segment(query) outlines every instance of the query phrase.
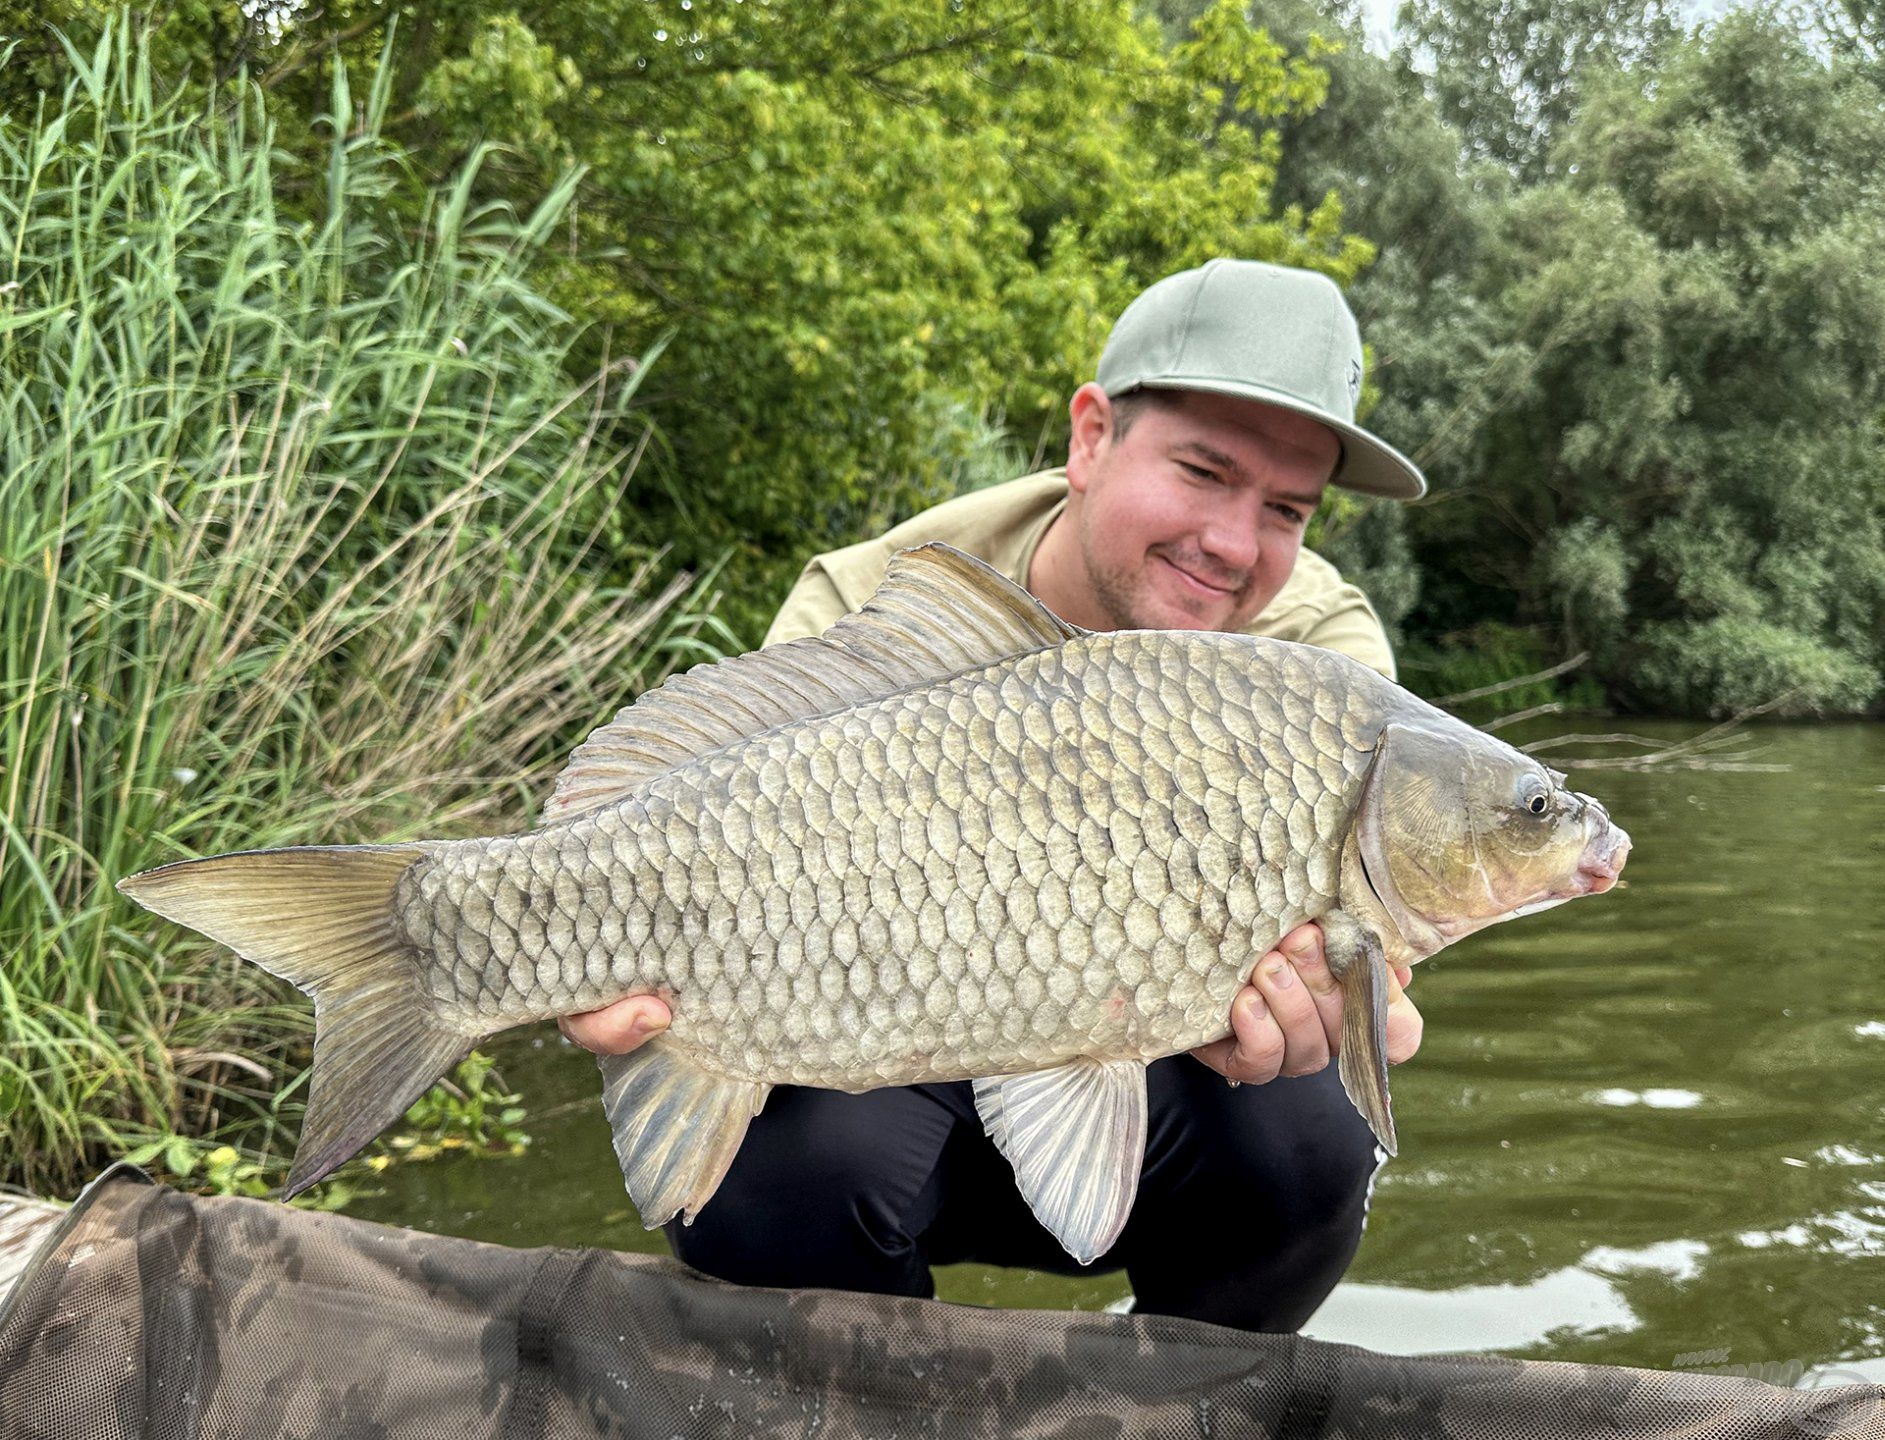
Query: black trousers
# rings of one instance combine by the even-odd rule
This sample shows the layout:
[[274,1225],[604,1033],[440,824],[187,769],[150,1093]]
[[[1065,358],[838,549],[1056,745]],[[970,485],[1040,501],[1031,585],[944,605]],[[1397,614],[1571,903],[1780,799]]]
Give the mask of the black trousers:
[[[934,1294],[930,1265],[970,1260],[1062,1273],[1082,1271],[1026,1208],[1009,1166],[982,1132],[968,1082],[884,1089],[859,1095],[789,1087],[773,1090],[718,1191],[689,1227],[673,1221],[666,1232],[679,1258],[707,1274],[745,1285],[828,1288],[925,1297]],[[1150,1065],[1148,1152],[1133,1212],[1119,1241],[1091,1269],[1127,1271],[1139,1312],[1178,1315],[1245,1329],[1281,1332],[1298,1329],[1333,1288],[1358,1248],[1376,1157],[1372,1133],[1343,1093],[1333,1066],[1315,1075],[1234,1088],[1190,1056],[1176,1056]]]

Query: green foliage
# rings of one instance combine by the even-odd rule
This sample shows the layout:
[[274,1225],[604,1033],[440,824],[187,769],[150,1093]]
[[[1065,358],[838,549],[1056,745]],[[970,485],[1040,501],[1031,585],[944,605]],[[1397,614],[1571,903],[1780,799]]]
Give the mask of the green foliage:
[[263,1163],[245,1157],[236,1147],[224,1144],[210,1145],[193,1136],[172,1134],[150,1140],[126,1150],[121,1158],[131,1164],[164,1172],[173,1183],[213,1195],[261,1198],[268,1194],[269,1185]]
[[[753,634],[809,550],[846,542],[958,487],[981,442],[980,415],[996,409],[1024,435],[1056,429],[1068,393],[1090,373],[1111,318],[1150,279],[1220,252],[1302,260],[1349,280],[1367,252],[1341,236],[1336,206],[1279,216],[1269,203],[1276,148],[1263,125],[1319,103],[1322,73],[1249,28],[1231,3],[1210,10],[1189,39],[1169,49],[1122,4],[989,2],[964,10],[849,1],[814,7],[657,4],[588,18],[616,28],[604,55],[579,12],[534,13],[529,24],[581,67],[586,83],[577,155],[593,169],[584,215],[597,244],[618,247],[608,268],[571,276],[601,313],[677,330],[660,385],[645,392],[670,456],[635,492],[656,532],[681,536],[684,554],[734,545],[752,600],[740,616]],[[487,102],[467,88],[462,111],[443,118],[454,135],[486,133]]]
[[1770,16],[1734,14],[1673,50],[1655,74],[1619,75],[1592,87],[1581,117],[1560,146],[1566,178],[1519,192],[1496,208],[1462,308],[1475,326],[1451,368],[1435,363],[1425,381],[1446,400],[1442,478],[1452,493],[1409,516],[1436,631],[1494,612],[1556,627],[1564,648],[1593,644],[1612,692],[1646,705],[1709,713],[1779,700],[1796,710],[1864,708],[1885,664],[1885,274],[1875,262],[1885,242],[1885,209],[1873,178],[1885,131],[1876,89],[1848,68],[1815,54]]
[[1315,549],[1338,567],[1344,578],[1359,586],[1368,596],[1392,639],[1398,639],[1402,624],[1415,609],[1420,597],[1421,579],[1407,539],[1403,506],[1389,503],[1362,504],[1350,501],[1354,513],[1340,517],[1341,501],[1349,497],[1340,497],[1317,513],[1318,532],[1310,537]]
[[1663,623],[1646,627],[1639,640],[1641,653],[1632,671],[1633,681],[1657,707],[1684,714],[1732,715],[1762,707],[1769,713],[1784,716],[1862,710],[1879,686],[1878,671],[1788,626],[1740,616],[1718,616],[1704,621]]
[[529,1143],[521,1095],[506,1090],[491,1058],[475,1050],[457,1066],[452,1076],[423,1095],[403,1117],[407,1130],[386,1142],[394,1152],[421,1159],[451,1149],[467,1149],[480,1154],[520,1155]]
[[1663,0],[1408,0],[1402,7],[1400,42],[1431,75],[1429,87],[1441,117],[1458,130],[1471,157],[1491,161],[1533,180],[1547,174],[1552,143],[1568,129],[1587,83],[1599,72],[1620,68],[1648,69],[1678,34],[1679,7]]
[[1456,697],[1551,669],[1557,661],[1551,638],[1537,630],[1487,619],[1436,644],[1419,643],[1408,646],[1400,656],[1401,681],[1417,694],[1439,703],[1476,724],[1552,702],[1586,710],[1601,707],[1603,691],[1590,676],[1575,672],[1560,678],[1533,681],[1462,700]]
[[1878,0],[1801,0],[1798,4],[1786,7],[1783,13],[1797,17],[1804,30],[1843,58],[1865,68],[1875,82],[1885,82],[1885,4]]
[[[416,154],[456,157],[492,144],[479,193],[540,194],[570,162],[587,170],[553,267],[552,290],[571,311],[642,337],[673,333],[672,347],[641,397],[661,437],[630,489],[624,523],[698,566],[735,551],[727,575],[737,630],[753,638],[806,554],[844,541],[968,483],[987,455],[986,416],[1055,449],[1067,394],[1090,374],[1107,327],[1128,298],[1159,275],[1222,252],[1303,262],[1349,282],[1368,258],[1331,201],[1285,211],[1272,203],[1277,124],[1314,109],[1327,83],[1314,44],[1289,54],[1224,0],[1172,44],[1122,0],[989,0],[923,7],[863,0],[807,5],[711,0],[510,4],[441,0],[401,19],[391,106]],[[368,0],[338,0],[297,23],[265,74],[285,128],[329,47],[357,56],[384,33]],[[187,45],[226,69],[236,46],[186,17]]]
[[[0,788],[0,1180],[66,1189],[127,1144],[194,1136],[285,1151],[295,1114],[285,1086],[305,1059],[306,1008],[250,965],[135,910],[110,888],[117,878],[184,855],[259,846],[499,829],[524,821],[567,745],[668,662],[656,623],[680,591],[592,577],[635,455],[617,439],[631,422],[620,371],[572,387],[564,377],[577,327],[525,279],[570,199],[567,187],[526,216],[472,200],[475,154],[449,188],[419,195],[425,230],[408,236],[393,211],[407,159],[382,136],[388,74],[357,100],[337,74],[330,113],[350,117],[315,167],[281,156],[259,96],[166,97],[143,50],[122,31],[71,57],[68,89],[33,117],[0,120]],[[314,196],[306,222],[283,217],[276,197],[300,187]]]
[[[520,1096],[505,1090],[489,1056],[475,1050],[406,1112],[403,1128],[378,1139],[368,1151],[294,1199],[296,1207],[328,1211],[341,1210],[374,1187],[373,1177],[395,1161],[426,1160],[454,1150],[484,1156],[519,1156],[529,1144]],[[122,1160],[165,1174],[173,1185],[212,1195],[266,1198],[278,1191],[286,1175],[280,1157],[185,1133],[160,1133],[139,1141],[139,1127],[130,1124],[116,1136]]]
[[[475,161],[470,197],[548,195],[568,164],[585,167],[571,204],[532,253],[547,291],[593,325],[561,363],[589,374],[619,341],[672,335],[670,350],[598,437],[650,440],[607,539],[671,542],[729,593],[714,630],[681,641],[693,655],[750,642],[806,553],[868,532],[931,499],[1058,455],[1065,393],[1086,374],[1117,307],[1148,279],[1216,252],[1317,264],[1347,285],[1372,352],[1366,420],[1430,470],[1435,498],[1405,511],[1339,499],[1317,522],[1324,543],[1420,645],[1441,645],[1491,615],[1538,636],[1544,662],[1589,646],[1610,694],[1641,705],[1711,707],[1707,666],[1676,686],[1650,627],[1761,621],[1861,667],[1805,686],[1806,704],[1843,705],[1881,655],[1880,392],[1882,336],[1877,5],[1841,0],[1735,15],[1684,36],[1668,3],[1414,0],[1393,56],[1369,52],[1352,2],[1158,0],[1141,19],[1125,4],[964,0],[959,8],[850,0],[819,6],[716,0],[393,6],[333,0],[268,47],[224,0],[195,0],[165,20],[164,55],[205,85],[249,58],[267,87],[279,145],[314,158],[330,57],[374,54],[399,16],[381,115],[434,171]],[[276,187],[277,214],[320,220],[321,187],[294,178]],[[379,211],[393,227],[421,213],[416,187],[388,186]],[[82,29],[102,12],[95,0],[64,0],[49,13]]]
[[1587,516],[1569,523],[1550,537],[1540,557],[1540,582],[1561,605],[1561,630],[1566,645],[1574,648],[1583,642],[1606,643],[1616,639],[1628,611],[1629,556],[1621,537],[1595,518]]

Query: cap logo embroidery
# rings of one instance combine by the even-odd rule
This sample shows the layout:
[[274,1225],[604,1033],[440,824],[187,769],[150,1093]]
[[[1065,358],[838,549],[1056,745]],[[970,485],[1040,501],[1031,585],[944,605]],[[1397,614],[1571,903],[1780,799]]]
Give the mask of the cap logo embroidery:
[[1362,367],[1358,361],[1352,359],[1348,362],[1346,382],[1351,405],[1358,403],[1362,380]]

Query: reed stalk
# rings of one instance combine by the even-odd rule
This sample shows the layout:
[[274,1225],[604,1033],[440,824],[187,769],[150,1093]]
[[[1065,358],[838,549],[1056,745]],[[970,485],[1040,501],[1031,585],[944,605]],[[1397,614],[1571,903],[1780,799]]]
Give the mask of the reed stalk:
[[[696,643],[702,608],[654,557],[611,548],[611,511],[646,439],[631,403],[648,359],[616,361],[577,385],[565,369],[580,327],[531,286],[532,265],[573,195],[573,175],[527,215],[476,201],[477,153],[449,186],[412,203],[399,151],[383,137],[390,66],[359,96],[335,73],[325,170],[291,174],[258,94],[244,86],[207,98],[163,91],[137,34],[115,26],[35,114],[0,120],[0,1182],[66,1192],[135,1137],[227,1135],[278,1156],[289,1150],[309,1022],[300,998],[229,954],[139,912],[111,889],[116,878],[183,856],[262,846],[474,833],[525,826],[565,747]],[[312,202],[292,216],[276,200],[298,187]]]

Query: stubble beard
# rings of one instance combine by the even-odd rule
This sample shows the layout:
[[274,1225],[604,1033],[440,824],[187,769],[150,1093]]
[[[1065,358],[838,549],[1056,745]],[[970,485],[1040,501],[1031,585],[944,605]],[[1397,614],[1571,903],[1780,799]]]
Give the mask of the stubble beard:
[[[1253,616],[1243,614],[1241,603],[1235,604],[1219,625],[1207,625],[1195,617],[1189,626],[1176,626],[1157,620],[1148,614],[1140,594],[1148,578],[1118,566],[1108,565],[1097,555],[1089,533],[1083,528],[1080,538],[1082,557],[1095,601],[1108,620],[1109,628],[1121,630],[1182,628],[1215,630],[1230,633],[1240,631]],[[1147,567],[1162,562],[1149,551],[1144,562]],[[1245,601],[1247,594],[1239,593],[1238,602]]]
[[1135,587],[1129,574],[1116,567],[1105,565],[1096,553],[1089,533],[1083,526],[1080,538],[1083,562],[1094,598],[1103,614],[1107,617],[1109,629],[1122,630],[1157,628],[1148,624],[1139,611]]

